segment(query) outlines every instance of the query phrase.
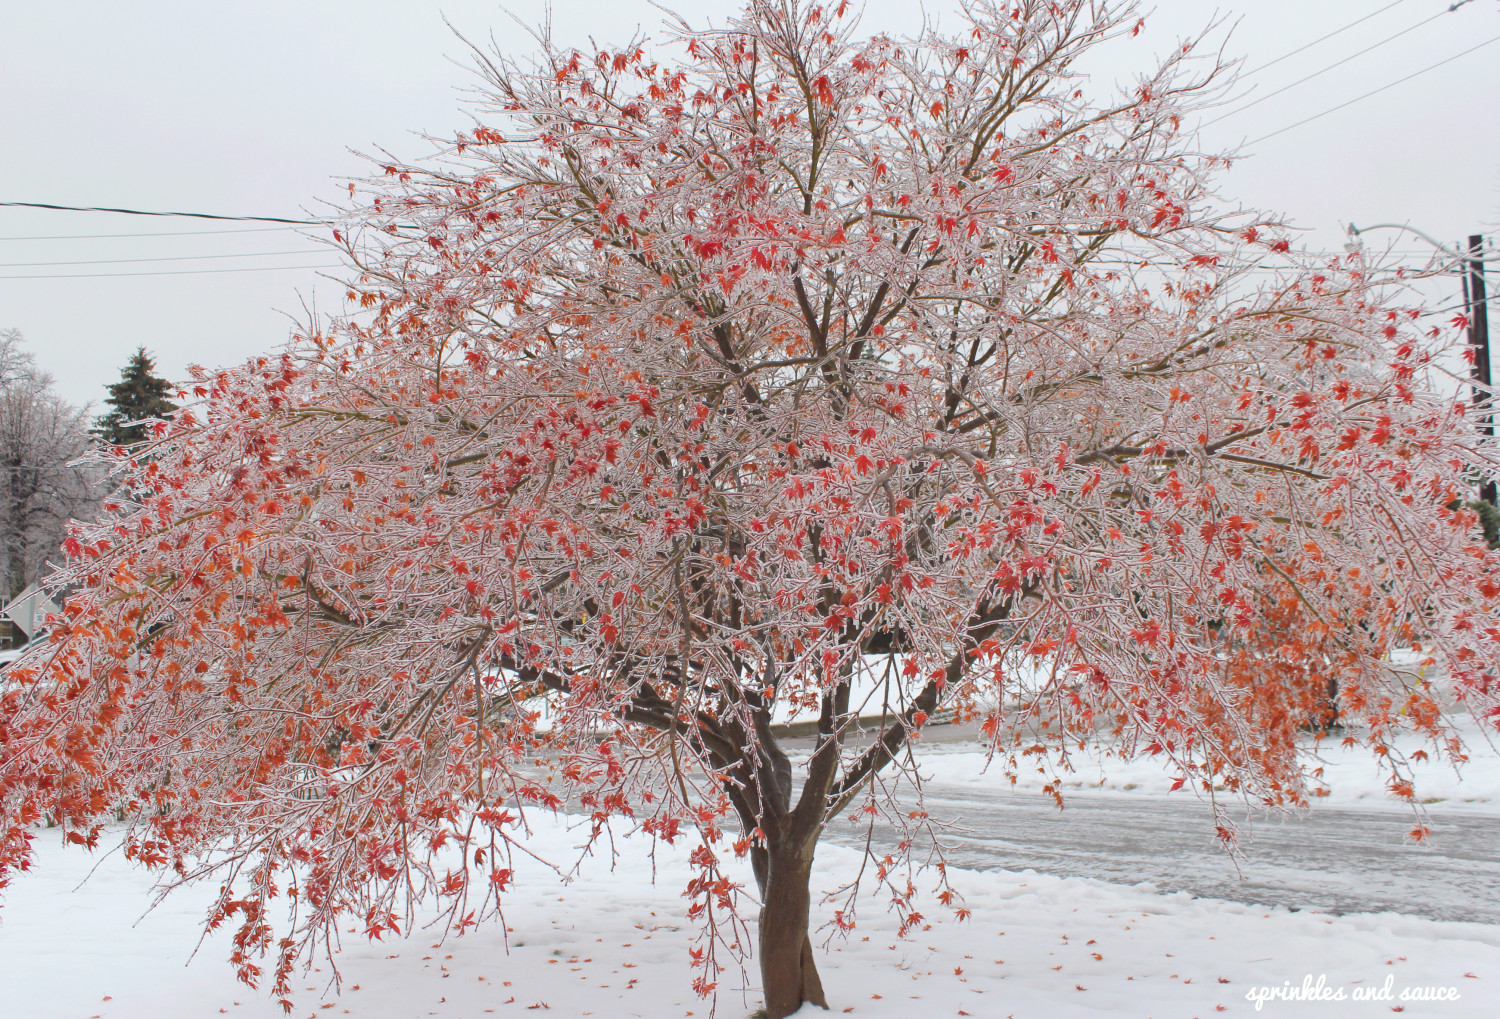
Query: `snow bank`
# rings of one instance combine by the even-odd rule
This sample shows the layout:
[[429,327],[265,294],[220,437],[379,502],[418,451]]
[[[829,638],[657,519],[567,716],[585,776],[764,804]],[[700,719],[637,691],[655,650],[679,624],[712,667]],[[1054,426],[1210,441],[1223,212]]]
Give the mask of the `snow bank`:
[[[1411,736],[1398,737],[1394,746],[1406,758],[1414,779],[1415,796],[1423,803],[1447,811],[1500,814],[1500,740],[1467,719],[1457,726],[1469,760],[1456,771],[1451,764],[1440,759],[1431,745]],[[1370,751],[1360,746],[1345,747],[1336,735],[1322,741],[1308,767],[1321,768],[1328,795],[1316,798],[1314,805],[1410,811],[1410,805],[1390,793]],[[1096,790],[1139,796],[1191,798],[1199,793],[1187,785],[1174,793],[1171,788],[1178,775],[1168,758],[1144,756],[1128,761],[1075,752],[1070,761],[1073,771],[1061,773],[1062,792]],[[1010,787],[998,760],[986,767],[986,754],[972,741],[942,741],[941,730],[931,730],[932,738],[918,756],[922,777],[938,784],[997,789]],[[1033,759],[1020,760],[1015,791],[1033,793],[1052,780],[1053,772],[1039,773]],[[1411,758],[1420,749],[1431,755],[1425,760]],[[1309,736],[1307,746],[1310,752],[1314,744]]]

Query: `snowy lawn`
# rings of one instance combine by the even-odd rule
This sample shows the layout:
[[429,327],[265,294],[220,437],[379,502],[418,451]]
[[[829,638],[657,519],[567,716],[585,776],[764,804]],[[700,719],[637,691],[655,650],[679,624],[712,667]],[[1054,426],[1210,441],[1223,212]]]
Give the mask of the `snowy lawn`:
[[[1337,917],[1252,907],[1088,880],[1023,873],[956,872],[952,876],[973,915],[964,923],[934,902],[927,902],[929,926],[902,942],[878,900],[865,901],[857,930],[819,962],[834,1014],[901,1019],[932,1016],[1041,1017],[1375,1016],[1402,1005],[1402,991],[1459,994],[1456,1002],[1404,1004],[1408,1015],[1478,1017],[1500,1015],[1500,929],[1481,924],[1441,923],[1388,914]],[[683,922],[688,840],[658,853],[656,884],[643,841],[623,840],[617,868],[592,867],[586,879],[562,888],[535,864],[517,861],[518,881],[506,904],[510,954],[497,924],[445,942],[420,926],[410,939],[371,943],[351,933],[339,961],[344,981],[342,995],[325,997],[330,976],[326,962],[300,980],[295,1016],[476,1017],[487,1015],[706,1016],[710,1007],[689,990],[688,950],[695,932]],[[188,889],[143,917],[149,881],[115,854],[103,858],[90,881],[78,887],[95,860],[40,831],[37,866],[11,886],[0,914],[0,1014],[7,1018],[196,1019],[221,1014],[257,1019],[282,1015],[268,996],[236,983],[226,963],[228,936],[215,934],[189,964],[207,889]],[[1323,992],[1344,1000],[1265,1002],[1258,1013],[1247,993],[1321,980]],[[814,885],[830,889],[851,874],[859,858],[849,850],[823,846]],[[740,1019],[760,1004],[733,972],[722,979],[718,1015]],[[579,840],[562,819],[538,816],[537,844],[560,858]],[[1389,991],[1390,1001],[1355,1001],[1353,994]]]
[[[1500,815],[1500,738],[1466,719],[1456,725],[1469,759],[1458,772],[1434,753],[1431,745],[1408,735],[1399,736],[1394,745],[1408,759],[1417,799],[1433,809]],[[1319,806],[1410,811],[1412,806],[1392,795],[1368,748],[1343,746],[1339,736],[1324,738],[1310,767],[1321,767],[1328,794],[1315,799],[1314,810]],[[1168,758],[1142,756],[1127,762],[1077,753],[1071,757],[1072,772],[1062,774],[1062,791],[1099,790],[1134,796],[1192,798],[1197,794],[1190,785],[1171,792],[1177,774]],[[929,729],[930,740],[917,757],[923,779],[945,785],[998,789],[1010,787],[998,760],[986,767],[985,753],[971,741],[944,741],[942,728]],[[1022,761],[1014,790],[1034,795],[1051,777],[1035,772],[1035,764]],[[1419,749],[1431,755],[1427,760],[1410,758]]]

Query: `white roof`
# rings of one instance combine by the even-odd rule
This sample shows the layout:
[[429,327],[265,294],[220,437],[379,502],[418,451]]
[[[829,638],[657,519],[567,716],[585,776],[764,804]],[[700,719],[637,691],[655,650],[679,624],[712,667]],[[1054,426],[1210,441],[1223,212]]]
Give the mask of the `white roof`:
[[0,614],[9,619],[29,638],[34,637],[47,615],[60,613],[59,607],[49,599],[38,585],[33,584],[22,591],[20,595],[0,610]]

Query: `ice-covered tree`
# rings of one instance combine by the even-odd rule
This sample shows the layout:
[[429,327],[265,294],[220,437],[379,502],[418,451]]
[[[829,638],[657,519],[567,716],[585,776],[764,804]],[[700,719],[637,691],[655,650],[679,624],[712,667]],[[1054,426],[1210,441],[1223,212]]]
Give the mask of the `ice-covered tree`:
[[[770,1017],[826,1000],[816,970],[809,873],[820,835],[840,813],[901,828],[863,874],[916,923],[912,863],[931,834],[915,772],[924,724],[944,710],[979,720],[996,772],[1062,768],[1081,746],[1165,756],[1193,786],[1289,806],[1309,793],[1296,738],[1338,679],[1339,710],[1411,795],[1391,734],[1407,726],[1456,751],[1432,689],[1387,652],[1418,643],[1479,714],[1495,705],[1497,565],[1461,500],[1481,462],[1464,408],[1432,372],[1449,335],[1431,331],[1400,281],[1361,260],[1299,252],[1275,220],[1221,205],[1183,120],[1219,68],[1178,50],[1118,95],[1102,94],[1073,70],[1080,55],[1137,24],[1131,7],[1080,0],[974,0],[959,33],[858,39],[842,4],[753,3],[724,30],[681,30],[676,59],[635,43],[588,53],[547,45],[535,65],[484,56],[482,121],[432,163],[387,166],[334,236],[349,258],[350,316],[314,327],[288,351],[198,377],[189,403],[131,472],[127,500],[69,539],[75,594],[49,648],[0,704],[4,865],[22,864],[30,825],[45,813],[88,844],[122,801],[136,814],[126,850],[147,864],[224,881],[213,923],[238,920],[234,961],[250,979],[268,950],[281,993],[300,954],[349,913],[375,935],[394,925],[410,895],[428,900],[460,931],[506,901],[529,810],[558,807],[698,846],[688,914],[701,924],[699,992],[750,942],[728,857],[748,856],[759,913],[758,962]],[[815,749],[794,764],[771,730],[778,705],[817,719]],[[855,884],[835,893],[834,934],[853,925]],[[278,929],[281,893],[295,900],[291,930]]]
[[0,330],[0,602],[4,602],[43,577],[47,564],[63,560],[60,551],[70,517],[91,517],[97,497],[92,473],[71,465],[87,451],[89,439],[85,411],[67,404],[54,389],[52,378],[37,367],[18,330]]

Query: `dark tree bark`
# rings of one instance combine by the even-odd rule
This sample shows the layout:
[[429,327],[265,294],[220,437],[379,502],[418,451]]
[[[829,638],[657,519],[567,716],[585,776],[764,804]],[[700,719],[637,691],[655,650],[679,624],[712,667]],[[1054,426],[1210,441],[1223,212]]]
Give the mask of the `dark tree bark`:
[[823,1008],[828,1007],[815,962],[809,931],[810,899],[810,875],[815,839],[804,846],[787,845],[784,839],[767,851],[767,879],[762,892],[762,906],[759,919],[759,955],[763,994],[768,1019],[782,1019],[809,1002]]

